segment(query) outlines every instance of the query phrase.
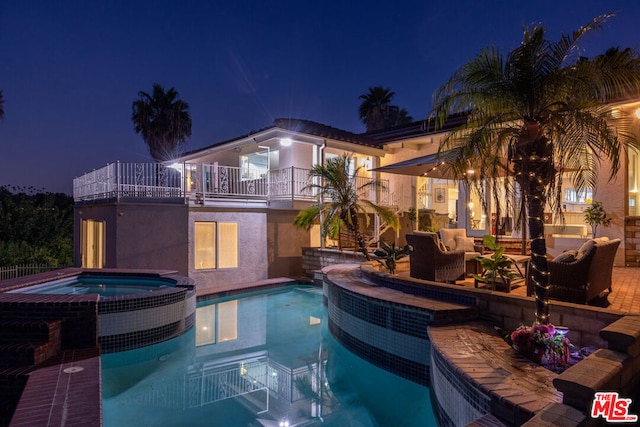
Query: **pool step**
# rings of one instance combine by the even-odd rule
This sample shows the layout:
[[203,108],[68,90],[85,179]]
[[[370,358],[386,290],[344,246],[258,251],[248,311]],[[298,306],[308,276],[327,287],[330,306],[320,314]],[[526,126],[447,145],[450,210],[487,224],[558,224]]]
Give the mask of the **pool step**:
[[0,321],[0,344],[26,342],[42,342],[51,339],[57,339],[56,334],[59,336],[60,332],[60,327],[61,321],[56,321],[34,320],[24,319],[26,320],[6,320]]
[[0,366],[36,366],[59,354],[61,350],[61,320],[43,321],[23,320],[25,321],[16,320],[0,322]]

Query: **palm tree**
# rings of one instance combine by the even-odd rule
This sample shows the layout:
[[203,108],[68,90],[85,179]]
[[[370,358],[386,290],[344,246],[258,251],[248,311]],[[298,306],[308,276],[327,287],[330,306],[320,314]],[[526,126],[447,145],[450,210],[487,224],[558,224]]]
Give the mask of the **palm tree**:
[[536,323],[548,323],[548,301],[549,277],[542,220],[547,202],[554,212],[561,214],[561,174],[568,171],[577,190],[596,187],[598,159],[608,159],[611,165],[611,180],[619,170],[619,155],[627,145],[638,144],[630,131],[631,122],[626,112],[615,110],[610,101],[622,99],[640,89],[640,65],[637,55],[629,50],[613,50],[592,60],[579,59],[576,54],[578,43],[585,34],[600,28],[613,15],[602,15],[570,35],[564,35],[556,42],[545,40],[545,30],[537,25],[525,30],[522,44],[504,56],[496,47],[485,50],[465,64],[436,92],[434,106],[430,115],[440,128],[451,113],[468,113],[468,122],[450,135],[441,143],[440,150],[460,146],[460,156],[453,166],[460,176],[469,163],[476,165],[475,184],[486,178],[492,190],[497,190],[498,182],[495,177],[511,173],[524,198],[531,241],[532,267],[536,301]]
[[388,128],[396,126],[413,122],[413,119],[405,108],[400,108],[397,106],[388,106],[385,116],[385,124],[384,128]]
[[154,83],[152,94],[141,91],[137,93],[139,98],[132,103],[132,119],[136,133],[140,133],[148,146],[152,158],[158,162],[169,160],[174,157],[178,147],[186,143],[191,134],[192,121],[188,111],[189,107],[187,103],[177,98],[179,94],[173,87],[166,91],[159,83]]
[[3,93],[1,89],[0,92],[0,120],[3,120],[4,118],[5,113],[4,112],[4,102]]
[[350,155],[346,154],[341,156],[328,159],[324,165],[320,164],[315,165],[309,172],[310,178],[320,178],[323,182],[310,184],[304,189],[317,191],[320,201],[299,212],[293,221],[294,226],[308,230],[316,221],[321,221],[321,232],[323,236],[338,237],[341,227],[345,227],[353,236],[359,250],[367,260],[370,260],[362,232],[359,215],[363,213],[366,222],[365,226],[369,226],[369,217],[367,213],[368,207],[378,214],[383,222],[388,224],[396,231],[399,227],[399,220],[393,211],[387,208],[360,197],[364,189],[371,187],[382,187],[381,181],[371,180],[360,186],[356,185],[356,178],[361,168],[360,166],[350,173],[352,159]]
[[390,103],[395,93],[388,88],[384,88],[380,86],[373,87],[369,87],[369,92],[358,97],[362,100],[362,102],[359,108],[359,117],[366,126],[368,132],[385,128],[387,112],[390,106]]

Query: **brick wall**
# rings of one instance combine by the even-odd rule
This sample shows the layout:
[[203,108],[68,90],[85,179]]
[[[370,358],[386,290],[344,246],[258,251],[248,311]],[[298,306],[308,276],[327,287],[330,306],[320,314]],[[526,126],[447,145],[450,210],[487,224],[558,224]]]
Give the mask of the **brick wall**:
[[62,328],[61,333],[63,349],[92,348],[97,348],[97,307],[98,295],[54,295],[11,293],[0,293],[0,319],[23,320],[62,320]]
[[315,248],[304,247],[306,248],[302,248],[302,267],[303,271],[306,276],[313,277],[313,272],[330,265],[350,263],[361,263],[365,261],[364,256],[360,253],[355,253],[351,250],[346,250]]
[[624,225],[624,238],[625,260],[625,265],[631,267],[640,267],[640,217],[636,216],[631,217],[626,217]]

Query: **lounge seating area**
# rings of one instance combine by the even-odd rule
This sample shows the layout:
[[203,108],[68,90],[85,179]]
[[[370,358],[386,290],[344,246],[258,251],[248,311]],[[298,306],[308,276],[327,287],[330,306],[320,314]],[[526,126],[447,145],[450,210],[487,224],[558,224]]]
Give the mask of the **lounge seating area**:
[[477,257],[483,254],[484,250],[483,245],[476,245],[473,238],[467,236],[465,228],[442,228],[440,231],[441,240],[447,251],[463,250],[465,254],[465,270],[467,274],[478,274],[482,273],[478,269],[478,264],[475,259]]
[[[609,239],[605,237],[587,240],[578,250],[565,251],[548,262],[550,277],[550,286],[549,297],[560,301],[585,304],[597,297],[607,290],[612,293],[612,275],[613,265],[617,249],[621,242],[621,239]],[[533,294],[533,282],[529,281],[527,291],[528,296]]]

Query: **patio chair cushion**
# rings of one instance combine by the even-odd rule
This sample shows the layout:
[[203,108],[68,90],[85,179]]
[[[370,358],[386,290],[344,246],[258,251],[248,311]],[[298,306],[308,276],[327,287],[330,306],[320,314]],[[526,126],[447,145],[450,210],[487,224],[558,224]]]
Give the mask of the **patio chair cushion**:
[[575,251],[566,251],[553,258],[553,262],[558,262],[567,263],[575,261],[577,252]]
[[450,251],[458,250],[457,245],[456,237],[467,237],[466,229],[460,228],[444,228],[440,230],[440,234],[444,243]]
[[475,244],[474,239],[470,237],[456,236],[455,238],[456,246],[455,244],[456,250],[463,250],[466,252],[475,252]]
[[596,243],[593,239],[590,239],[583,243],[577,251],[576,259],[580,259],[594,247],[595,247]]

